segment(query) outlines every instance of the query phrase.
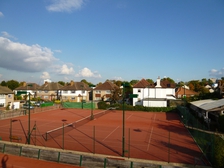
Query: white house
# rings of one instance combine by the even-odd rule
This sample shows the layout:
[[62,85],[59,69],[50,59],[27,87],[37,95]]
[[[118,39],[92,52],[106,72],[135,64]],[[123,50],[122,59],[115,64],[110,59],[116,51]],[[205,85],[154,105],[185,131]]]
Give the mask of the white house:
[[168,100],[175,100],[175,84],[171,83],[167,80],[160,81],[160,77],[158,77],[157,80],[158,81],[154,84],[150,83],[144,79],[143,79],[137,83],[133,86],[133,94],[137,94],[138,96],[137,98],[133,98],[133,106],[138,105],[142,105],[148,107],[167,107],[168,105]]

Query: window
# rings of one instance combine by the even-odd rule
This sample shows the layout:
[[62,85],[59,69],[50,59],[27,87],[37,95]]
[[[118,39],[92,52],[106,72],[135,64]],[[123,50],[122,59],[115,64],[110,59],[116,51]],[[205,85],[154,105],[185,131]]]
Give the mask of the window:
[[138,90],[139,94],[141,91],[139,88]]
[[96,90],[96,93],[100,94],[101,92],[102,91]]
[[76,91],[75,90],[71,90],[71,93],[75,93]]
[[86,93],[84,92],[86,91],[82,90],[82,94]]
[[111,94],[111,91],[109,90],[106,91],[107,94]]
[[4,103],[0,103],[0,107],[4,107]]
[[12,98],[12,95],[10,94],[8,94],[8,98]]
[[71,97],[72,100],[76,100],[75,99],[74,95],[73,97]]
[[67,94],[69,92],[67,91],[63,91],[64,94]]
[[48,93],[48,91],[46,90],[43,92]]

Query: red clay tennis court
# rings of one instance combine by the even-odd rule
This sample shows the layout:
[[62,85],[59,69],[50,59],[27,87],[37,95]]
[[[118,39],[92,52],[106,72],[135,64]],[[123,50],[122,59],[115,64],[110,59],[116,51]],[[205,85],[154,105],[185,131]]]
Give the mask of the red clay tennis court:
[[[125,111],[125,125],[123,122],[123,112],[116,110],[109,110],[105,111],[101,110],[94,110],[93,114],[104,112],[91,120],[90,119],[91,110],[81,109],[59,109],[50,111],[33,114],[30,115],[30,122],[28,121],[28,115],[11,119],[1,120],[0,133],[3,140],[10,141],[9,137],[12,136],[21,138],[21,140],[10,140],[22,143],[27,143],[27,135],[29,123],[30,123],[30,129],[31,134],[30,139],[30,144],[41,146],[59,148],[69,150],[117,156],[123,156],[133,158],[178,163],[205,165],[201,158],[203,155],[188,131],[179,120],[179,116],[175,113],[139,112],[129,111]],[[55,130],[56,131],[48,132],[51,130]],[[75,121],[81,121],[76,123]],[[56,128],[62,128],[57,130]]]

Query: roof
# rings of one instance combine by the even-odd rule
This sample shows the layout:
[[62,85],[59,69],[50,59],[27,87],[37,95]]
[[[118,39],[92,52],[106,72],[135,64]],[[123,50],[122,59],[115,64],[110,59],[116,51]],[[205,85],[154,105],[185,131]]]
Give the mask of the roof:
[[154,85],[149,83],[149,82],[144,79],[141,80],[134,85],[133,88],[145,88],[149,86],[152,87],[154,87]]
[[114,90],[116,88],[120,88],[118,86],[108,81],[107,81],[102,84],[96,87],[94,90]]
[[14,89],[15,90],[39,90],[39,88],[40,86],[35,83],[30,83],[26,84],[26,83],[22,86],[20,86]]
[[0,94],[13,94],[13,91],[7,87],[5,86],[0,86]]
[[91,90],[91,89],[86,83],[80,82],[74,82],[72,81],[70,85],[64,86],[60,89],[63,90]]
[[206,100],[201,100],[193,102],[191,102],[191,104],[200,108],[207,111],[211,111],[219,108],[220,109],[224,109],[224,99],[214,100],[208,99]]
[[54,90],[60,90],[63,86],[57,82],[53,82],[49,83],[47,81],[46,83],[39,87],[39,90],[53,91]]
[[183,87],[179,87],[176,92],[176,94],[185,95],[198,95],[198,93],[192,90],[188,89],[184,89]]
[[176,86],[176,84],[174,83],[172,83],[166,79],[165,80],[161,80],[160,83],[161,87],[164,88],[175,88]]

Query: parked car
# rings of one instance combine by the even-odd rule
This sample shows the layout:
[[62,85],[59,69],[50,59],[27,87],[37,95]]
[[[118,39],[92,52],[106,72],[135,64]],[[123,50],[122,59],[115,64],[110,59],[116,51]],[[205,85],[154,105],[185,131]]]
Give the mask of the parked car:
[[29,106],[28,102],[27,104],[23,104],[23,108],[26,109],[30,109],[28,108],[33,109],[34,109],[34,106],[30,104],[30,106]]
[[35,102],[35,104],[33,104],[37,107],[41,107],[39,106],[43,103],[39,102]]

